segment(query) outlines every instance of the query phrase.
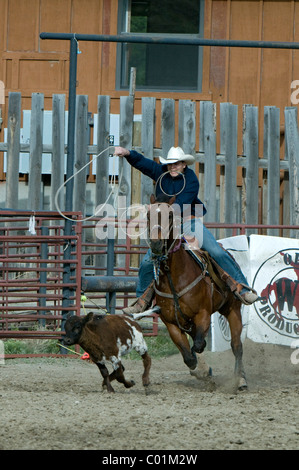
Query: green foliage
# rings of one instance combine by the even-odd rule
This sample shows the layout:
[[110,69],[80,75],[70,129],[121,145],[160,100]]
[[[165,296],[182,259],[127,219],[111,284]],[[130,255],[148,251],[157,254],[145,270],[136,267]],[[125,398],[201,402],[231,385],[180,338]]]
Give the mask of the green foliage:
[[50,340],[28,339],[20,340],[12,339],[4,340],[4,349],[5,355],[20,354],[56,354],[59,352],[56,340]]
[[145,337],[149,350],[149,354],[153,357],[163,357],[179,353],[178,349],[170,338],[168,332],[161,332],[155,337]]

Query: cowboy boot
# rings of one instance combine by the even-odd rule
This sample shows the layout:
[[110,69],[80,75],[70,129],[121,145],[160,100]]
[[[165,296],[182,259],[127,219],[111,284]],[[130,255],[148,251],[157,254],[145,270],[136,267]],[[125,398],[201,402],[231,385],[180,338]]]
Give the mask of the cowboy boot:
[[243,289],[243,291],[239,294],[240,293],[235,293],[235,295],[242,303],[246,305],[250,305],[252,304],[259,299],[259,297],[254,289],[248,290]]
[[156,281],[152,281],[151,283],[142,295],[133,302],[132,305],[123,309],[123,313],[131,315],[129,314],[141,313],[145,311],[149,307],[150,307],[152,301],[155,294],[154,287],[154,282]]

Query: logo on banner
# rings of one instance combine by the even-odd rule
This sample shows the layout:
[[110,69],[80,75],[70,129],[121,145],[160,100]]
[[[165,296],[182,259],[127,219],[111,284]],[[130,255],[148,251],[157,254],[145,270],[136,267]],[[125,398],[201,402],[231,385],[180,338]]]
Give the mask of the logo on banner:
[[254,303],[254,307],[260,319],[268,325],[275,332],[291,338],[299,338],[299,253],[298,249],[293,248],[282,250],[264,261],[257,271],[253,283],[253,287],[259,295],[261,299]]

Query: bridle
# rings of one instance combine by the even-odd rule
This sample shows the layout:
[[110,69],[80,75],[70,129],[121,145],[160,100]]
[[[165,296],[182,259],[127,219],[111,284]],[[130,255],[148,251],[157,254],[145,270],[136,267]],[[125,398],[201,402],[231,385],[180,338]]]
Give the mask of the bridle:
[[[170,237],[165,235],[170,235],[174,230],[177,226],[175,224],[174,218],[173,216],[171,222],[167,228],[167,234],[164,227],[160,224],[156,224],[150,227],[149,240],[149,246],[151,250],[152,255],[151,256],[153,262],[154,268],[154,276],[157,283],[159,279],[160,265],[162,261],[165,266],[168,259],[169,254],[173,253],[179,250],[181,246],[182,242],[182,235],[180,230],[176,230],[176,235],[172,241],[169,246],[169,241]],[[154,231],[160,232],[165,237],[154,242],[152,239],[152,235]],[[153,245],[159,241],[159,246],[160,248],[158,253],[153,250]],[[160,211],[159,207],[156,211]]]

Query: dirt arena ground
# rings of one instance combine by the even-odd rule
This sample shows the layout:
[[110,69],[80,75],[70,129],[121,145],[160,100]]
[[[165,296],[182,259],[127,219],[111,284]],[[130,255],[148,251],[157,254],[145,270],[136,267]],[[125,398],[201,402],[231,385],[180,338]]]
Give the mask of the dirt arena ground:
[[213,369],[213,378],[198,380],[190,375],[179,354],[152,362],[151,383],[147,394],[141,384],[142,362],[138,360],[125,360],[126,377],[135,380],[136,385],[127,391],[121,384],[115,383],[116,394],[109,394],[101,389],[101,378],[96,366],[79,359],[46,359],[6,360],[5,364],[0,366],[0,392],[1,414],[0,450],[24,449],[73,450],[93,449],[104,450],[195,450],[299,449],[299,364],[291,364],[292,348],[258,344],[246,340],[244,347],[244,360],[249,386],[248,392],[236,393],[232,382],[234,361],[231,351],[220,353],[204,352],[206,361]]

